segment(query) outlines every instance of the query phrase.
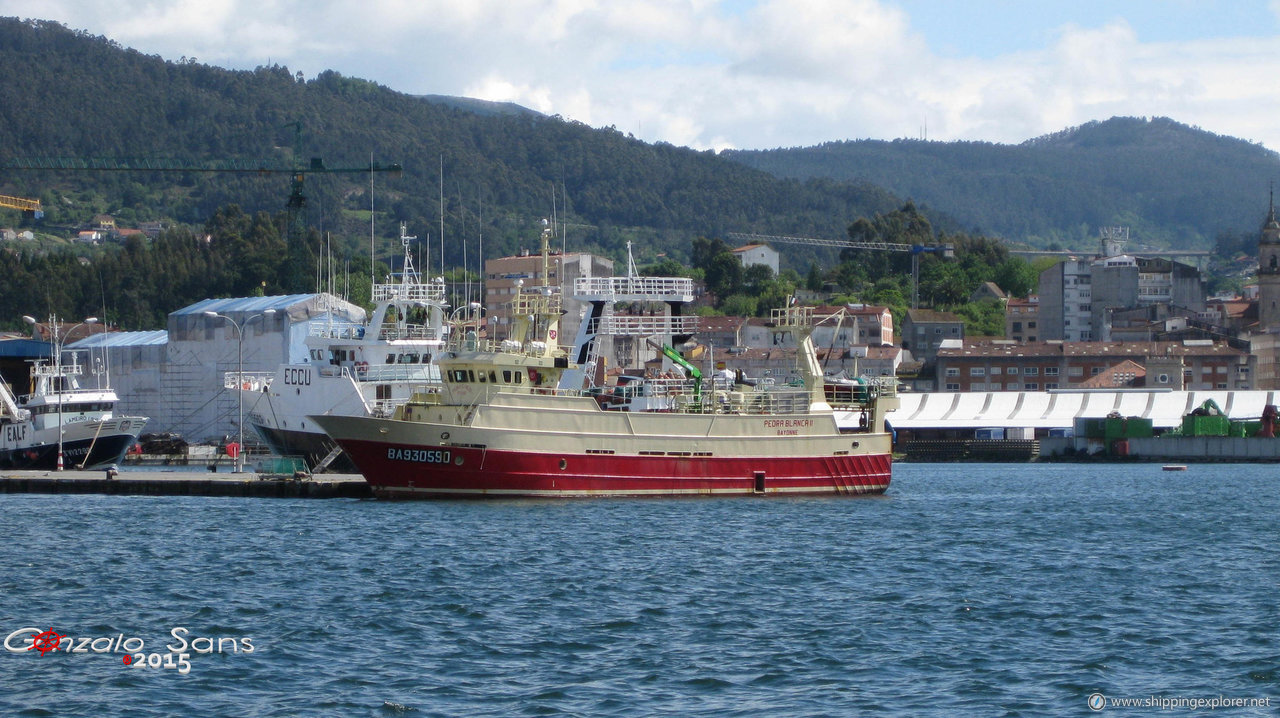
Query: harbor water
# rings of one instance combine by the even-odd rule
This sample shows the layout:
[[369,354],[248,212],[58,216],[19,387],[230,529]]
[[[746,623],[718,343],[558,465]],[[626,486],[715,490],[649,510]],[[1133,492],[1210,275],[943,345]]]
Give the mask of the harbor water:
[[0,495],[8,531],[0,551],[0,714],[24,716],[177,715],[509,716],[532,715],[1080,715],[1101,700],[1240,700],[1219,715],[1273,715],[1280,704],[1280,560],[1275,547],[1280,501],[1275,465],[1193,465],[1183,472],[1162,472],[1159,465],[899,464],[884,497],[440,502],[71,495]]

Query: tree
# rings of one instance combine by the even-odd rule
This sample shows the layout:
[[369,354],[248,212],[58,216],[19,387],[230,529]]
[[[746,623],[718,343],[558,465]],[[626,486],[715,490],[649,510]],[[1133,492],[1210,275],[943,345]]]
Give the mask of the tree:
[[816,264],[810,264],[809,270],[804,283],[806,289],[816,292],[822,290],[824,283],[823,276]]
[[999,264],[996,268],[992,279],[1008,296],[1025,297],[1037,291],[1038,287],[1038,275],[1024,259],[1012,257]]
[[740,294],[735,294],[727,297],[720,303],[720,308],[727,316],[755,316],[757,311],[758,301],[757,297]]
[[642,268],[640,271],[643,276],[658,277],[688,277],[692,276],[693,271],[678,261],[670,258],[666,258],[656,263]]
[[980,302],[967,303],[954,308],[953,312],[965,320],[965,336],[991,336],[1000,337],[1004,336],[1004,324],[1005,316],[1003,303],[993,299],[987,299]]

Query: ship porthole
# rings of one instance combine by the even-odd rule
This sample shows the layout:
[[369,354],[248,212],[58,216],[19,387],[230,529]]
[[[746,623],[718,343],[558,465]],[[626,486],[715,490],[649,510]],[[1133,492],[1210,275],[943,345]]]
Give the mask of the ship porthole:
[[559,462],[559,467],[562,471],[563,470],[567,468],[567,460],[562,458]]
[[446,431],[441,433],[440,437],[442,440],[446,440],[450,438],[450,433]]
[[459,455],[454,460],[455,465],[459,466],[463,466],[464,461],[463,457]]
[[857,441],[853,441],[852,443],[852,447],[856,449],[857,448],[859,447],[859,442]]

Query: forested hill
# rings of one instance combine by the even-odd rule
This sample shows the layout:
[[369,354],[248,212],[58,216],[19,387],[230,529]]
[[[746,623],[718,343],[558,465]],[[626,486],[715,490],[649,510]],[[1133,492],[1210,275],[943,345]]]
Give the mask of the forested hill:
[[[473,271],[481,233],[487,258],[536,243],[538,220],[556,211],[568,226],[568,247],[622,258],[626,240],[635,238],[640,262],[664,253],[687,261],[692,238],[736,231],[840,237],[853,219],[895,209],[901,202],[875,186],[829,180],[783,180],[706,152],[644,143],[622,133],[501,106],[404,94],[329,70],[310,80],[279,66],[232,72],[185,58],[166,61],[51,22],[0,19],[0,65],[7,71],[0,87],[0,168],[17,158],[179,158],[195,164],[235,159],[261,161],[287,168],[318,156],[330,168],[400,163],[404,176],[374,178],[377,232],[394,239],[403,220],[413,235],[439,237],[442,176],[447,264],[462,265],[462,239],[469,241]],[[163,218],[198,227],[224,205],[235,203],[247,211],[281,211],[290,192],[287,175],[0,170],[0,194],[42,198],[50,225],[71,227],[105,211],[124,225]],[[369,175],[339,173],[307,176],[308,224],[354,249],[368,246]],[[809,256],[799,256],[793,266],[808,267]],[[12,213],[0,216],[0,225],[14,222]]]
[[1219,232],[1255,232],[1266,215],[1269,183],[1280,174],[1280,156],[1259,145],[1207,132],[1164,118],[1111,118],[1012,145],[971,142],[935,142],[910,140],[833,142],[814,147],[722,153],[729,158],[783,177],[802,178],[820,177],[872,183],[946,213],[973,230],[1042,246],[1055,242],[1072,249],[1095,247],[1100,226],[1129,225],[1135,242],[1160,247],[1209,248]]

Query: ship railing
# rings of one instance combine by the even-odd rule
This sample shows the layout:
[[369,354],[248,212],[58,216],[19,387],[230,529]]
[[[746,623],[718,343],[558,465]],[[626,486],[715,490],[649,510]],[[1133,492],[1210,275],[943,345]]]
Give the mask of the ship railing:
[[877,395],[885,397],[897,397],[898,379],[893,376],[868,377],[868,381],[876,387]]
[[699,326],[699,316],[606,315],[593,320],[588,329],[594,334],[620,336],[685,335],[697,333]]
[[599,299],[603,301],[614,300],[624,297],[683,298],[690,301],[694,294],[694,284],[692,279],[671,277],[583,277],[575,280],[573,289],[575,297]]
[[770,388],[739,392],[731,391],[718,391],[713,394],[717,413],[762,414],[806,414],[810,412],[812,396],[810,392],[802,388],[783,387],[779,388]]
[[787,386],[735,387],[721,388],[709,379],[704,379],[702,391],[696,391],[694,383],[690,379],[662,377],[653,377],[614,387],[608,387],[596,392],[603,408],[615,410],[666,411],[685,413],[752,414],[806,414],[810,412],[812,396],[807,389]]
[[780,328],[811,328],[814,323],[814,308],[810,306],[792,305],[782,308],[771,309],[771,323]]
[[370,402],[369,409],[372,415],[379,418],[388,418],[393,416],[398,408],[411,400],[420,403],[431,403],[439,399],[441,386],[435,385],[421,385],[414,387],[411,398],[394,398],[378,399]]
[[561,297],[557,293],[545,294],[534,292],[522,292],[514,297],[510,305],[511,315],[559,315],[561,311]]
[[866,407],[872,405],[880,397],[895,397],[897,393],[897,377],[862,377],[862,384],[825,384],[825,395],[828,403],[835,407]]
[[[536,357],[546,356],[548,346],[547,342],[535,341],[522,343],[513,339],[497,340],[468,336],[462,333],[454,332],[449,335],[447,342],[447,350],[455,352],[498,352]],[[551,347],[550,354],[557,356],[566,356],[571,348],[557,343]]]
[[429,325],[411,324],[402,328],[390,326],[382,328],[377,337],[382,340],[401,340],[405,339],[424,340],[440,340],[444,334],[444,329]]
[[246,391],[261,391],[270,384],[274,374],[270,372],[245,372],[229,371],[224,373],[224,381],[223,388],[231,390],[239,388]]
[[372,365],[355,371],[357,381],[375,383],[400,382],[423,383],[441,383],[441,376],[439,366],[432,364],[413,365],[390,364],[386,365]]
[[334,323],[326,322],[311,325],[308,331],[308,336],[313,337],[348,340],[353,339],[364,339],[365,325],[352,322],[340,322]]
[[80,376],[84,374],[82,366],[76,361],[61,363],[60,364],[40,361],[34,364],[31,370],[31,375],[37,378],[41,377],[50,378]]
[[372,296],[373,302],[398,301],[443,303],[446,296],[445,285],[443,281],[432,281],[425,283],[397,283],[377,284],[373,286]]

